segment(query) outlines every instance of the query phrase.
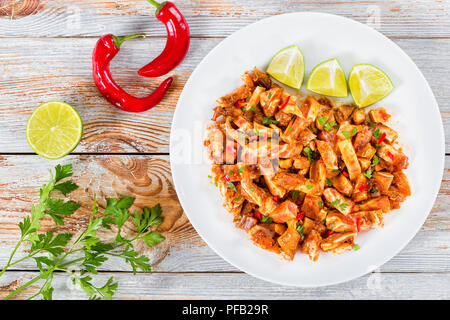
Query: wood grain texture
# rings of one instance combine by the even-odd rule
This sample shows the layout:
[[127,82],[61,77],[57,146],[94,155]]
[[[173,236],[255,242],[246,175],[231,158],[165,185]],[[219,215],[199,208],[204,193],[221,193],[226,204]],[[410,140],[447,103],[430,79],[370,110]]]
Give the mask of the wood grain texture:
[[[57,229],[63,231],[68,230],[75,233],[86,226],[92,204],[93,194],[97,195],[100,205],[104,206],[106,197],[132,196],[136,197],[136,207],[151,206],[161,202],[165,219],[160,229],[168,239],[152,250],[139,251],[148,255],[152,262],[154,270],[160,272],[234,272],[238,271],[210,250],[196,232],[183,213],[174,191],[167,156],[103,156],[69,156],[64,162],[74,164],[75,180],[81,188],[72,194],[71,198],[81,203],[82,207],[74,216],[67,219],[67,226]],[[0,247],[0,266],[4,265],[19,236],[18,223],[28,214],[33,202],[37,201],[39,187],[48,180],[48,168],[53,166],[54,162],[42,160],[39,156],[3,156],[0,161]],[[450,157],[447,157],[445,176],[436,204],[422,229],[404,250],[381,268],[381,272],[450,272],[450,220],[448,216],[450,201],[448,195],[450,191]],[[111,260],[101,269],[112,271],[129,271],[130,267],[118,260]],[[31,261],[17,266],[18,270],[36,270],[35,264]],[[43,225],[46,230],[55,228],[49,218]],[[103,233],[101,238],[110,239],[112,233]],[[22,256],[26,251],[26,245],[18,253],[18,257]],[[144,246],[138,245],[138,251]],[[134,231],[128,227],[127,232]]]
[[[306,299],[372,299],[450,299],[449,289],[450,279],[447,274],[432,273],[419,275],[406,273],[379,273],[375,272],[349,282],[337,285],[317,288],[299,288],[276,285],[255,278],[245,274],[235,273],[207,274],[191,273],[177,274],[157,273],[145,275],[141,274],[131,277],[123,273],[115,273],[99,274],[94,282],[99,285],[105,283],[111,275],[120,285],[114,298],[119,299],[247,299],[257,300],[268,299]],[[53,282],[55,289],[55,299],[86,299],[85,294],[71,284],[68,276],[60,273],[55,275]],[[15,288],[34,277],[37,273],[21,272],[7,272],[0,281],[0,298],[5,296]],[[29,297],[39,288],[37,283],[15,298],[22,299]]]
[[[382,0],[356,1],[329,1],[317,0],[297,1],[275,0],[185,0],[175,2],[182,12],[188,19],[193,37],[224,37],[249,24],[269,16],[298,11],[316,11],[342,15],[373,26],[388,36],[395,37],[417,38],[430,37],[442,38],[450,36],[449,1],[411,0],[386,1]],[[55,0],[2,0],[4,8],[0,12],[0,36],[19,37],[65,37],[96,36],[109,32],[121,34],[130,34],[137,31],[146,33],[152,36],[165,36],[165,29],[154,17],[154,8],[144,1],[138,0],[77,0],[73,1]],[[17,3],[13,9],[9,4],[13,1]]]
[[[0,153],[31,152],[25,137],[26,122],[33,109],[41,103],[52,99],[65,101],[76,107],[84,122],[85,128],[83,140],[74,152],[107,153],[127,152],[132,153],[142,153],[149,152],[168,153],[168,146],[171,122],[178,98],[185,83],[194,69],[205,55],[222,40],[209,38],[207,39],[193,39],[190,51],[186,59],[169,74],[175,76],[175,83],[161,103],[156,107],[139,115],[123,112],[108,104],[99,93],[92,80],[91,55],[96,39],[15,39],[0,42],[0,117],[3,129],[0,133]],[[448,151],[450,151],[450,84],[450,58],[448,54],[450,50],[450,39],[434,40],[395,40],[412,58],[422,71],[429,82],[438,101],[444,122]],[[148,39],[144,40],[133,40],[126,43],[112,65],[114,77],[128,92],[142,96],[149,94],[163,79],[145,79],[137,75],[136,70],[159,54],[165,43],[165,39]]]

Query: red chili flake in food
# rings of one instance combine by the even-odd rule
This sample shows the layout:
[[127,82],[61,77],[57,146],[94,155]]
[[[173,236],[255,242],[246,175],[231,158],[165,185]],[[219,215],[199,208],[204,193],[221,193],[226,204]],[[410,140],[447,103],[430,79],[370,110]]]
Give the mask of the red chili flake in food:
[[280,111],[284,109],[288,104],[291,97],[292,96],[288,96],[288,97],[285,101],[279,108]]
[[367,188],[367,184],[363,184],[358,188],[360,192],[362,192],[366,190]]
[[297,214],[296,220],[302,220],[304,218],[305,214],[306,213],[301,212]]
[[326,237],[327,237],[333,234],[335,232],[331,230],[328,230],[325,236]]
[[377,139],[377,144],[381,144],[381,142],[385,139],[386,135],[386,133],[382,133],[382,134],[378,140]]
[[360,217],[358,216],[356,216],[355,221],[356,226],[357,228],[357,232],[360,232],[360,227],[362,222]]
[[243,107],[243,101],[242,100],[238,100],[235,104],[235,107],[240,109],[241,108]]
[[273,199],[276,203],[277,202],[280,200],[280,197],[278,196],[274,196]]
[[392,161],[394,160],[394,156],[391,152],[387,152],[387,154]]
[[253,216],[259,220],[262,219],[262,214],[258,211],[254,211],[253,214]]
[[349,176],[350,175],[346,172],[341,173],[346,177],[348,178]]
[[231,180],[230,176],[226,174],[221,178],[224,180],[228,182]]

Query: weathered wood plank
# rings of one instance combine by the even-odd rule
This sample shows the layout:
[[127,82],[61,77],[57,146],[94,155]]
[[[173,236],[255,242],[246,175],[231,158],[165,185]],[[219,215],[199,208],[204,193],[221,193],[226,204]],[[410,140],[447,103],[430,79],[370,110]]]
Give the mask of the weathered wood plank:
[[[220,37],[228,35],[251,23],[269,16],[298,11],[317,11],[342,15],[373,26],[388,36],[395,37],[450,37],[449,1],[410,0],[392,1],[379,0],[361,1],[341,1],[325,2],[321,0],[296,1],[274,0],[249,0],[245,1],[233,0],[187,0],[175,2],[187,19],[194,37]],[[165,36],[165,30],[154,17],[154,8],[142,0],[125,1],[85,0],[68,1],[60,0],[2,0],[3,7],[0,11],[0,36],[49,37],[97,36],[106,32],[112,32],[120,34],[131,34],[138,30],[153,36]],[[7,3],[17,3],[13,10]]]
[[[167,156],[104,156],[71,156],[64,159],[64,163],[73,163],[75,174],[74,178],[81,188],[72,194],[73,199],[81,203],[82,207],[75,216],[67,219],[67,226],[57,230],[69,230],[76,233],[86,225],[92,203],[93,193],[97,194],[100,204],[104,206],[104,198],[125,195],[137,197],[136,204],[140,207],[161,203],[166,220],[161,227],[168,240],[152,250],[140,251],[150,256],[155,271],[166,272],[221,272],[238,271],[214,253],[200,238],[183,213],[173,188]],[[0,247],[0,266],[4,265],[19,236],[18,223],[28,214],[33,202],[38,199],[39,187],[48,180],[48,171],[55,163],[36,156],[2,156],[0,160]],[[422,229],[404,250],[381,268],[381,272],[450,272],[450,234],[449,230],[450,220],[448,216],[450,205],[450,157],[447,157],[445,174],[440,193],[435,206]],[[105,264],[103,270],[118,271],[130,270],[126,264],[114,259]],[[35,264],[31,261],[14,267],[19,270],[36,270]],[[44,228],[53,228],[53,223],[47,219]],[[103,232],[102,237],[109,239],[111,234]],[[18,258],[24,254],[25,247],[18,252]]]
[[[222,39],[193,39],[191,49],[185,61],[170,74],[175,75],[175,84],[160,105],[147,112],[137,115],[120,111],[108,104],[98,92],[93,82],[91,72],[91,55],[96,39],[8,39],[0,43],[0,116],[2,127],[0,134],[0,153],[31,152],[25,138],[25,128],[26,122],[33,109],[44,101],[53,99],[66,101],[76,107],[80,113],[85,125],[84,137],[76,152],[110,153],[115,152],[168,152],[168,140],[172,116],[180,93],[190,74],[202,59]],[[446,40],[395,40],[399,45],[413,58],[428,80],[438,100],[446,129],[447,150],[450,150],[450,78],[446,75],[450,74],[450,39]],[[136,70],[157,55],[164,46],[164,40],[160,39],[132,40],[124,45],[122,50],[114,61],[112,67],[115,79],[133,94],[144,95],[151,92],[162,79],[146,79],[137,76]]]
[[[375,272],[346,283],[324,287],[314,288],[299,288],[282,286],[263,281],[242,273],[208,274],[196,273],[166,274],[168,273],[140,274],[134,276],[128,273],[116,273],[100,274],[95,277],[94,283],[98,285],[104,284],[111,275],[120,284],[114,299],[250,299],[260,300],[267,299],[319,299],[450,299],[450,278],[448,274],[435,273],[425,274],[397,273],[379,273]],[[59,273],[55,275],[53,282],[55,290],[54,299],[86,299],[84,292],[72,285],[68,275]],[[7,272],[0,280],[0,299],[22,284],[34,277],[37,273],[19,272]],[[16,299],[24,299],[30,296],[40,288],[38,281],[37,283],[16,297]]]

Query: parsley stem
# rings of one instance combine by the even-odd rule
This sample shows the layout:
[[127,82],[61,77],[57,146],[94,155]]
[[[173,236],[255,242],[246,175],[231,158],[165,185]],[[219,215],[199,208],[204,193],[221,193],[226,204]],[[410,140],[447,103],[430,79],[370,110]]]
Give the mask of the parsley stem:
[[[50,273],[50,270],[37,276],[26,283],[14,291],[4,298],[1,300],[8,300],[22,291],[34,283],[43,278],[47,276],[48,273]],[[52,269],[51,273],[53,271]]]
[[[23,241],[23,240],[22,236],[16,245],[14,249],[10,255],[9,259],[6,265],[2,270],[0,273],[0,277],[2,276],[11,265],[18,263],[18,262],[11,264],[12,259],[19,247]],[[23,258],[22,260],[24,260]]]

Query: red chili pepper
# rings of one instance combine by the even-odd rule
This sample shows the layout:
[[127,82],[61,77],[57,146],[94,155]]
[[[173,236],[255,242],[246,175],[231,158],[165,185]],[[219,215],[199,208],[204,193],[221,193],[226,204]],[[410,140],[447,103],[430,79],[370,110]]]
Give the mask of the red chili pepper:
[[240,109],[241,108],[243,107],[243,101],[242,100],[238,100],[235,104],[235,107]]
[[184,17],[175,5],[171,2],[167,1],[168,2],[159,3],[153,0],[146,0],[157,8],[156,13],[156,18],[166,26],[167,34],[167,39],[165,48],[161,54],[151,62],[138,71],[139,75],[147,77],[158,77],[166,74],[176,67],[185,57],[188,51],[190,43],[190,33],[188,24]]
[[306,213],[301,212],[297,214],[296,220],[302,220],[304,218],[305,214]]
[[222,177],[223,179],[224,180],[228,182],[231,180],[230,176],[226,174]]
[[274,196],[273,199],[276,203],[277,202],[280,200],[280,197],[278,196]]
[[394,160],[394,156],[391,152],[387,152],[387,154],[392,161]]
[[377,144],[379,144],[385,139],[386,135],[386,133],[382,133],[382,134],[378,140],[377,139]]
[[328,230],[325,236],[326,237],[330,236],[330,235],[334,234],[334,231],[330,230]]
[[345,172],[342,172],[343,175],[348,178],[349,176],[349,174],[348,173],[344,171]]
[[254,211],[253,214],[253,216],[259,220],[263,217],[262,216],[260,212],[258,211]]
[[288,104],[291,97],[292,96],[288,96],[288,97],[285,101],[279,108],[280,111],[284,109]]
[[109,67],[111,61],[119,51],[122,43],[127,40],[144,36],[140,34],[131,35],[123,37],[119,37],[109,34],[99,39],[93,52],[93,75],[95,84],[102,95],[113,105],[122,110],[130,112],[141,112],[146,111],[159,103],[162,99],[173,81],[172,77],[166,78],[161,84],[151,95],[143,98],[138,98],[131,95],[124,91],[113,79]]
[[357,232],[360,232],[360,228],[361,222],[362,222],[360,217],[358,215],[355,219],[355,223],[357,228]]
[[363,192],[365,189],[366,191],[367,185],[368,184],[363,184],[358,188],[360,192]]

